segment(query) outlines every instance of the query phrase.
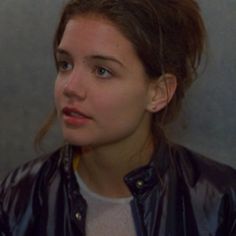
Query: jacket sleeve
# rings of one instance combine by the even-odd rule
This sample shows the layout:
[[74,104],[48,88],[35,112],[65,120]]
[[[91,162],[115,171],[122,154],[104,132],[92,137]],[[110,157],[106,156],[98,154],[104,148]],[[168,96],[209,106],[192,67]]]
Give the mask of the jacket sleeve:
[[5,221],[4,214],[3,216],[2,207],[0,210],[0,236],[10,236],[10,234],[7,234],[6,227],[7,229],[7,225]]
[[[18,225],[18,220],[22,218],[27,208],[31,206],[35,196],[38,194],[36,190],[36,186],[40,181],[40,177],[45,176],[40,174],[43,169],[44,165],[48,159],[48,155],[46,155],[35,159],[34,159],[20,166],[8,174],[2,182],[0,182],[0,236],[13,236],[26,235],[24,234],[19,234],[16,228],[17,223]],[[28,217],[29,221],[32,219]]]
[[236,236],[236,189],[235,189],[231,191],[230,190],[229,203],[227,207],[228,208],[227,211],[229,211],[228,217],[226,217],[226,219],[228,218],[229,225],[228,229],[229,227],[229,234],[227,235],[232,236]]
[[7,231],[8,226],[7,221],[7,217],[3,210],[4,193],[4,186],[3,188],[4,184],[2,183],[0,183],[0,236],[10,236],[10,233],[8,232]]
[[222,199],[220,205],[220,207],[218,211],[218,229],[215,235],[234,236],[236,236],[236,190],[231,187],[229,190],[222,195]]
[[235,236],[236,234],[236,219],[234,219],[232,226],[230,230],[230,232],[229,236]]

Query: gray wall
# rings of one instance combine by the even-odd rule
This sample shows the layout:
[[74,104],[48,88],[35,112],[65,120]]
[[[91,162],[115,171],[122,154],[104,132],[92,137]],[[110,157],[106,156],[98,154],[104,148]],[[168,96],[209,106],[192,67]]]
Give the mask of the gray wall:
[[[42,0],[38,1],[26,0],[0,0],[0,53],[1,57],[0,70],[0,148],[1,152],[0,161],[0,178],[10,170],[22,163],[39,155],[33,151],[32,143],[33,137],[43,119],[53,106],[53,84],[56,77],[53,63],[51,45],[53,34],[63,0]],[[184,102],[184,108],[177,121],[168,128],[168,133],[174,140],[187,146],[212,158],[236,167],[236,126],[235,122],[236,116],[235,106],[236,102],[235,96],[236,90],[236,52],[235,48],[236,40],[236,0],[219,0],[209,1],[201,0],[200,2],[208,31],[209,35],[209,46],[207,67],[189,91]],[[53,150],[61,141],[59,133],[55,131],[57,126],[47,140],[45,151]]]

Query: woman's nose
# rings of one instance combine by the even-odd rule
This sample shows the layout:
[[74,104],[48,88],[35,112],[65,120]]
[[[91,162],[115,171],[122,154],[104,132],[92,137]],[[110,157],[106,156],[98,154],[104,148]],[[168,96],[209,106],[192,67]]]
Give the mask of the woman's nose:
[[75,98],[81,100],[85,99],[86,97],[86,91],[84,83],[84,80],[81,74],[80,76],[79,73],[71,73],[67,78],[65,82],[63,90],[63,94],[67,97],[71,98]]

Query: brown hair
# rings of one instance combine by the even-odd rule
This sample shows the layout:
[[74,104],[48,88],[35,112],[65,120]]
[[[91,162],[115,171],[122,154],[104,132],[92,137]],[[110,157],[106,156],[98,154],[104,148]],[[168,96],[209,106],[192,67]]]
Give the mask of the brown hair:
[[[146,72],[150,79],[154,79],[165,73],[170,73],[175,75],[177,79],[177,89],[173,98],[166,108],[154,115],[153,120],[153,124],[166,124],[174,119],[180,108],[182,99],[186,90],[192,83],[196,75],[205,43],[206,34],[204,24],[200,12],[198,4],[193,0],[97,0],[70,0],[64,7],[58,27],[55,34],[54,43],[54,54],[62,38],[66,26],[69,20],[76,15],[91,14],[96,14],[106,18],[112,22],[134,46],[138,56],[143,64]],[[35,143],[40,143],[53,121],[52,116],[55,116],[55,110],[52,115],[44,125],[36,137]]]

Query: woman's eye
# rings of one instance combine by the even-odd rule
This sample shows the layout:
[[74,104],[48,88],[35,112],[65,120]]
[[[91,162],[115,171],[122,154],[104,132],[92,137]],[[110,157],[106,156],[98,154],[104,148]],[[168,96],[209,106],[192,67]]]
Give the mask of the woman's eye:
[[57,63],[58,69],[59,71],[64,72],[71,70],[73,67],[74,66],[70,63],[66,61],[58,61]]
[[111,72],[107,69],[106,68],[97,66],[95,70],[96,76],[103,78],[110,78],[112,76]]

